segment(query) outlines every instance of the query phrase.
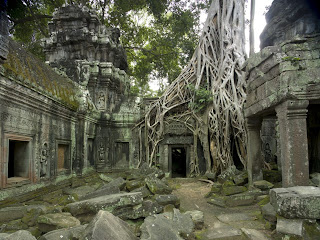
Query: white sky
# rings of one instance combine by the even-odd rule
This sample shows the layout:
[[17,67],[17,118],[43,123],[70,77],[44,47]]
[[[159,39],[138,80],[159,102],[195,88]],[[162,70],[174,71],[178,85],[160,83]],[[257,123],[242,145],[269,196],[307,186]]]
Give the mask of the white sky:
[[[255,7],[255,18],[254,22],[255,48],[255,52],[259,52],[260,50],[260,39],[259,37],[263,30],[266,24],[265,17],[264,13],[267,11],[265,6],[269,6],[272,4],[273,0],[256,0]],[[150,81],[149,82],[150,88],[155,91],[159,89],[159,84],[157,80],[152,80]],[[249,26],[246,25],[246,31],[245,29],[246,39],[246,49],[248,56],[249,50]],[[250,10],[251,0],[249,0],[247,4],[246,14],[245,17],[246,19],[250,19]],[[201,17],[201,22],[205,22],[206,18],[207,18],[206,14],[202,16]]]

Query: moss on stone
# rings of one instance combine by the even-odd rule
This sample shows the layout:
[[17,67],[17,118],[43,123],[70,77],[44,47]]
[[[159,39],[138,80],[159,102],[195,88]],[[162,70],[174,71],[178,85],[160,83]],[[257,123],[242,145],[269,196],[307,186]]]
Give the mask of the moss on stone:
[[270,202],[270,197],[268,194],[266,197],[259,202],[258,203],[259,206],[261,207],[265,205]]
[[1,72],[4,76],[21,84],[28,88],[32,89],[38,92],[47,96],[54,96],[54,100],[59,102],[75,110],[77,109],[79,105],[76,94],[77,90],[75,84],[69,78],[62,76],[58,74],[48,66],[26,51],[20,46],[11,39],[9,42],[9,53],[6,61],[2,66]]

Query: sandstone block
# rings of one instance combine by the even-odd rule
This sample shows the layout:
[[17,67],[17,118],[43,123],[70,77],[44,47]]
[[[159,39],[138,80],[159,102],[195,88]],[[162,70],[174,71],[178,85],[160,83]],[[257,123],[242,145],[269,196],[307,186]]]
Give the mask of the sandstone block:
[[275,209],[278,214],[286,218],[291,218],[314,219],[320,219],[320,188],[316,187],[308,186],[297,186],[295,187],[270,189],[270,203]]

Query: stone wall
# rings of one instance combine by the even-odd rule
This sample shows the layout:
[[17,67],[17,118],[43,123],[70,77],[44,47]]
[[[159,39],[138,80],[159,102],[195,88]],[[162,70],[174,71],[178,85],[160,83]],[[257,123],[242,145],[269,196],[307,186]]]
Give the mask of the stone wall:
[[[317,116],[317,111],[308,115],[308,109],[319,109],[320,97],[320,34],[320,22],[315,12],[310,10],[308,4],[315,1],[296,1],[275,0],[266,16],[268,24],[261,36],[261,47],[267,46],[247,60],[245,67],[247,84],[247,99],[244,110],[248,129],[248,170],[250,182],[261,179],[262,173],[263,161],[269,162],[269,156],[266,152],[266,142],[269,145],[271,156],[277,155],[278,164],[281,168],[284,187],[309,184],[309,150],[313,151],[313,157],[318,158],[319,152],[309,148],[319,143],[311,143],[318,135],[310,137],[310,117]],[[274,151],[274,147],[279,148]]]
[[260,36],[261,42],[261,48],[268,46],[272,46],[277,45],[287,40],[290,40],[298,35],[302,36],[317,33],[320,31],[320,17],[319,13],[320,9],[317,0],[278,0],[273,2],[269,10],[266,14],[266,18],[267,24],[265,28]]

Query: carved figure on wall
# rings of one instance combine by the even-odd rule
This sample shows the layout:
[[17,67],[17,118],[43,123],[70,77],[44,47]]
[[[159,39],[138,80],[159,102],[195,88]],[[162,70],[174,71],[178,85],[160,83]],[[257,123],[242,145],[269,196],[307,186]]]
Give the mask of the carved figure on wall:
[[100,110],[105,110],[106,108],[106,97],[104,92],[100,91],[99,94],[97,104],[97,108]]
[[47,175],[47,167],[48,161],[47,163],[48,151],[48,144],[46,143],[44,143],[41,151],[40,164],[40,177],[43,177]]
[[101,143],[98,151],[99,155],[99,162],[100,164],[105,162],[105,152],[104,148],[102,144]]

